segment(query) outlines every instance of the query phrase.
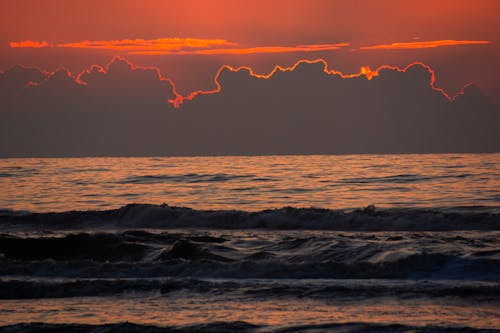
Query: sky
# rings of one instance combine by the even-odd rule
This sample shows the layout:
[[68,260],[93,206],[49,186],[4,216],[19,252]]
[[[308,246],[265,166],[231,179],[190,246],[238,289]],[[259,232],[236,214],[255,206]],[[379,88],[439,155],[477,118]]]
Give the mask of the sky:
[[29,0],[15,1],[5,0],[0,3],[0,69],[5,70],[17,64],[36,66],[51,71],[63,66],[76,74],[94,64],[104,65],[117,55],[123,56],[137,65],[158,67],[164,76],[173,79],[180,93],[187,94],[194,90],[214,88],[214,76],[221,65],[250,66],[258,73],[268,73],[275,65],[290,66],[300,59],[325,59],[331,68],[346,73],[357,73],[363,65],[373,68],[383,65],[405,66],[415,61],[424,62],[436,71],[437,84],[453,95],[467,83],[475,83],[494,101],[500,100],[499,31],[497,16],[500,5],[497,0],[406,0],[307,0],[242,0],[238,1],[224,0],[203,1],[199,0],[88,0],[84,1],[70,0]]
[[110,156],[248,154],[499,152],[500,148],[500,26],[497,21],[500,4],[499,0],[307,0],[215,0],[211,1],[179,0],[43,0],[0,1],[0,156]]

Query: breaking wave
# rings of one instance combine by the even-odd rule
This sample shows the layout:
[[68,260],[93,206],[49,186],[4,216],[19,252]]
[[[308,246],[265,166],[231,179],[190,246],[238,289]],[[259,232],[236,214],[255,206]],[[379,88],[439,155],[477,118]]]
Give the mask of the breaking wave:
[[500,252],[498,248],[498,232],[474,232],[464,235],[459,232],[385,232],[371,233],[361,232],[311,231],[306,235],[299,231],[233,231],[229,233],[222,231],[163,231],[128,230],[122,231],[65,233],[18,235],[0,235],[0,276],[27,276],[101,278],[143,278],[166,277],[183,278],[300,279],[398,279],[405,278],[460,279],[493,281],[500,280]]
[[32,227],[42,229],[70,229],[90,227],[129,228],[164,228],[249,229],[293,230],[298,229],[319,230],[386,231],[492,230],[500,230],[500,212],[484,211],[479,207],[472,207],[442,210],[436,209],[404,209],[400,208],[380,209],[370,206],[363,209],[351,210],[335,210],[315,208],[295,208],[291,207],[253,212],[230,210],[198,210],[182,207],[174,207],[166,205],[130,204],[118,209],[102,211],[75,211],[48,213],[34,213],[5,210],[0,211],[0,228],[19,227]]

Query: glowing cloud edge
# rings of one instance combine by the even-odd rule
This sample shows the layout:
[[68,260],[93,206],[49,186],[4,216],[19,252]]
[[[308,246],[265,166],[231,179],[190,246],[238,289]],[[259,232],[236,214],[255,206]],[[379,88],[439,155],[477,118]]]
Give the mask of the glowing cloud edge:
[[[300,64],[322,64],[324,73],[328,75],[336,75],[343,79],[348,79],[364,77],[368,80],[371,80],[379,75],[381,70],[390,70],[403,73],[415,66],[419,66],[427,70],[430,75],[430,79],[429,86],[434,90],[440,93],[449,101],[453,101],[459,96],[464,94],[464,89],[474,83],[466,83],[455,95],[450,95],[442,88],[435,86],[436,78],[435,71],[428,65],[419,61],[415,61],[404,67],[385,65],[380,66],[374,70],[367,66],[361,67],[359,73],[346,74],[340,71],[329,69],[327,61],[321,58],[312,60],[306,59],[300,59],[291,66],[285,67],[278,65],[266,74],[258,74],[249,66],[233,67],[229,65],[224,65],[219,68],[214,77],[215,88],[210,90],[196,90],[184,96],[178,93],[175,82],[171,79],[163,75],[158,67],[152,66],[144,66],[136,65],[127,59],[121,56],[115,56],[104,66],[93,64],[76,75],[72,74],[69,70],[63,67],[58,68],[53,71],[48,71],[35,66],[15,65],[25,68],[32,68],[36,69],[46,76],[41,82],[28,82],[27,85],[35,86],[40,85],[49,79],[56,73],[62,71],[79,85],[85,86],[88,84],[81,78],[95,70],[107,75],[110,67],[115,61],[120,61],[124,62],[130,66],[131,71],[140,70],[147,70],[154,71],[159,81],[168,82],[172,88],[172,92],[175,98],[167,100],[171,105],[178,110],[185,101],[191,101],[200,95],[218,94],[222,88],[218,78],[224,70],[228,70],[234,73],[241,71],[246,71],[252,77],[263,79],[268,79],[278,72],[293,72]],[[2,75],[9,70],[3,71]]]

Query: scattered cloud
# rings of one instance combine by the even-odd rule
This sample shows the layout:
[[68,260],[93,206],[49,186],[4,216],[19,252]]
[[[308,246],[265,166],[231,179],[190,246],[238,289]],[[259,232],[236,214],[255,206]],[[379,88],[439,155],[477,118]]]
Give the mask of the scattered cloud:
[[[185,55],[189,54],[200,55],[239,55],[308,52],[333,51],[349,46],[349,43],[306,44],[290,46],[283,45],[255,46],[242,47],[237,43],[222,39],[176,38],[161,38],[157,39],[133,39],[84,41],[69,43],[50,43],[46,41],[36,41],[28,40],[12,42],[8,45],[12,48],[63,48],[86,49],[95,49],[117,51],[129,54],[157,56],[162,55]],[[354,49],[363,51],[372,50],[403,50],[426,49],[449,46],[470,45],[484,45],[491,44],[491,41],[483,40],[456,40],[450,39],[444,40],[424,41],[414,37],[412,42],[397,42],[389,44],[383,44],[364,46]]]
[[[118,51],[129,54],[144,55],[184,55],[188,54],[203,55],[238,55],[284,53],[331,51],[349,46],[349,43],[302,44],[293,46],[279,45],[242,47],[237,43],[221,39],[177,38],[161,38],[157,39],[134,39],[85,41],[69,43],[50,43],[46,41],[35,41],[29,40],[10,42],[9,47],[14,48],[63,48],[86,49],[96,49]],[[423,41],[415,37],[412,42],[397,42],[389,44],[383,44],[363,46],[354,50],[406,50],[435,48],[448,46],[471,45],[484,45],[491,44],[491,41],[483,40],[455,40],[451,39],[445,40]]]

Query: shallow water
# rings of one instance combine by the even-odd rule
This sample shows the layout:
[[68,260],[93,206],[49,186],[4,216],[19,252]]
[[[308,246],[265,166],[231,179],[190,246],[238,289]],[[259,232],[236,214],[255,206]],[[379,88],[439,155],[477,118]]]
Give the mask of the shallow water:
[[498,305],[479,305],[472,308],[467,304],[446,304],[441,300],[416,299],[402,300],[391,298],[354,302],[333,300],[325,301],[291,298],[265,299],[253,299],[249,297],[230,297],[219,295],[209,297],[183,293],[179,295],[141,295],[134,294],[115,297],[104,297],[38,300],[2,301],[0,308],[0,320],[6,324],[13,324],[21,322],[32,322],[90,324],[96,325],[126,321],[143,325],[172,326],[241,321],[261,326],[293,326],[315,324],[360,322],[374,324],[398,324],[403,320],[407,325],[418,326],[434,326],[488,328],[500,327],[500,321],[497,317]]

